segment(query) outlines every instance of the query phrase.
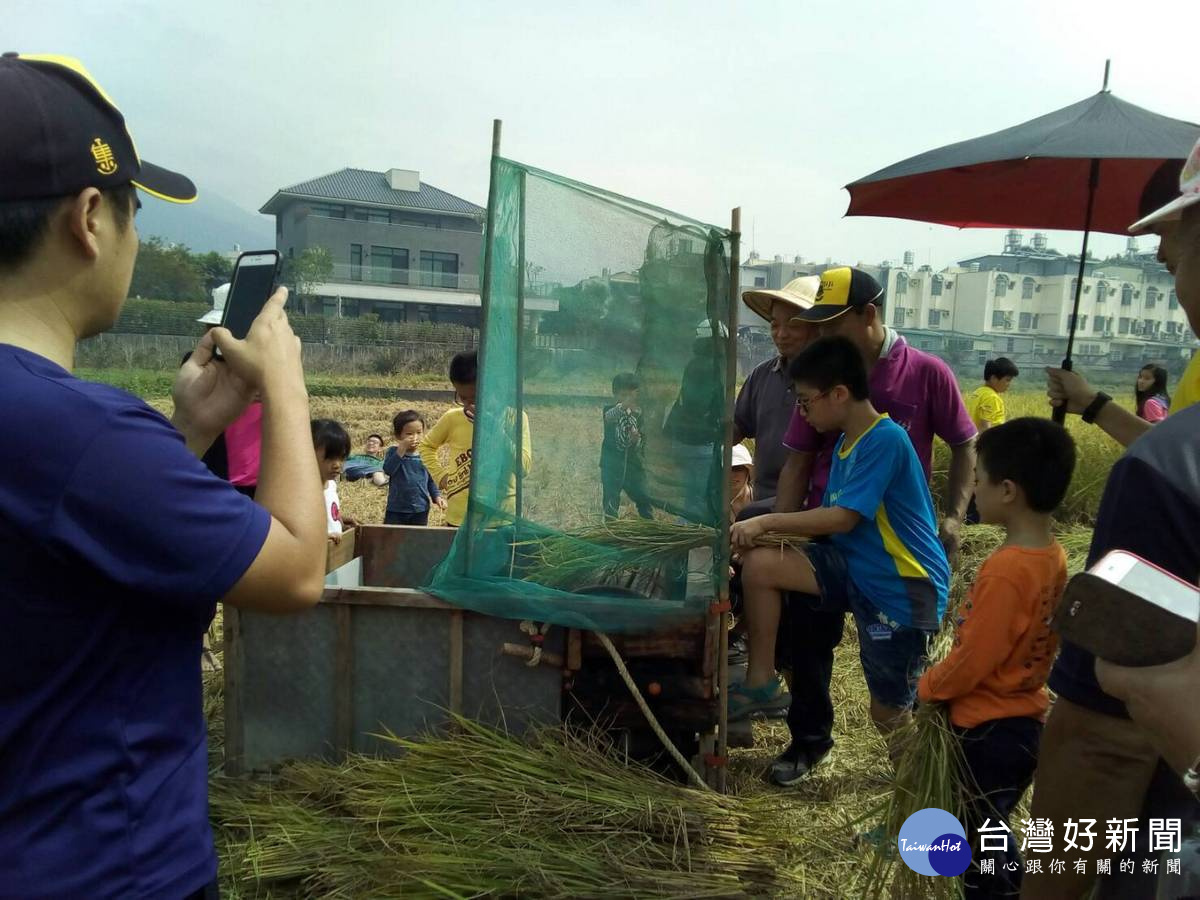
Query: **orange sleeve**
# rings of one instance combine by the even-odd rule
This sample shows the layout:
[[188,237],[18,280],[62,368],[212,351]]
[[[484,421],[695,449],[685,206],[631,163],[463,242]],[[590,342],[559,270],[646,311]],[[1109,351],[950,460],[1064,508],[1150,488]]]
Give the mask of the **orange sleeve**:
[[943,660],[924,673],[918,684],[918,698],[923,702],[952,700],[968,694],[986,677],[993,672],[1013,653],[1014,645],[1027,624],[1028,612],[1017,586],[1003,576],[981,575],[962,610],[962,620],[957,629],[954,647]]

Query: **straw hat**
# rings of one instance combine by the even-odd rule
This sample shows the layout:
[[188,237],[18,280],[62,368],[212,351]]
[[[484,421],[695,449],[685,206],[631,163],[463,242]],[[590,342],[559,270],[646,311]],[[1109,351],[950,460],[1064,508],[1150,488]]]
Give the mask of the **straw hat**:
[[820,284],[820,276],[813,275],[796,278],[779,290],[758,289],[746,291],[742,294],[743,301],[755,314],[770,322],[772,305],[777,301],[781,301],[789,305],[798,313],[811,308],[815,301]]

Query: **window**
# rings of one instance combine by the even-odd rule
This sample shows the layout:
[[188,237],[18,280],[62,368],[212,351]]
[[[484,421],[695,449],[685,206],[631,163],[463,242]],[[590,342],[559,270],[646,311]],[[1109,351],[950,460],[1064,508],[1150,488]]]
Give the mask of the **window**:
[[458,284],[458,254],[434,251],[421,251],[420,257],[421,285],[449,288],[456,288]]
[[390,214],[388,210],[361,208],[353,208],[351,217],[358,221],[364,221],[381,224],[390,224]]
[[350,278],[354,281],[363,281],[362,271],[363,253],[363,248],[361,244],[350,244]]
[[941,275],[934,275],[931,281],[931,296],[940,296],[943,292],[943,284],[944,280]]
[[1006,326],[1007,319],[1007,315],[1004,311],[998,310],[993,311],[992,327],[997,328],[1002,328]]
[[893,315],[893,326],[901,326],[905,324],[905,311],[903,307],[896,306],[894,310]]
[[1131,286],[1127,284],[1124,284],[1121,290],[1121,306],[1123,307],[1132,306],[1133,290]]
[[1148,309],[1154,309],[1156,305],[1160,292],[1155,287],[1151,286],[1146,289],[1145,308]]
[[1022,312],[1019,316],[1019,328],[1022,330],[1027,330],[1033,327],[1033,315],[1030,313]]
[[1130,319],[1126,317],[1120,317],[1119,322],[1118,333],[1122,335],[1129,334],[1130,332]]
[[1022,282],[1022,299],[1032,299],[1034,295],[1036,283],[1034,279],[1029,277],[1025,277]]
[[1173,290],[1169,292],[1168,301],[1168,306],[1170,310],[1175,310],[1179,308],[1178,298],[1175,291]]
[[766,278],[762,276],[756,276],[754,279],[754,287],[765,287]]
[[1158,325],[1157,321],[1148,318],[1144,320],[1144,332],[1148,335],[1155,333]]
[[394,284],[409,284],[409,254],[407,249],[375,246],[371,245],[371,280]]
[[1075,322],[1076,316],[1068,316],[1069,327],[1075,327],[1080,330],[1085,330],[1087,326],[1088,316],[1086,315],[1080,315],[1078,318],[1078,322],[1077,326]]
[[994,296],[997,298],[1002,298],[1006,296],[1009,283],[1007,276],[1003,275],[998,275],[995,282]]
[[344,206],[320,203],[312,203],[309,208],[310,215],[344,219],[346,216],[346,209]]
[[931,309],[928,312],[928,326],[933,328],[940,327],[941,318],[943,310]]
[[1101,281],[1097,284],[1096,293],[1096,303],[1105,302],[1107,298],[1108,286],[1106,282]]
[[897,295],[905,295],[907,292],[909,279],[907,274],[902,271],[897,274],[895,289]]

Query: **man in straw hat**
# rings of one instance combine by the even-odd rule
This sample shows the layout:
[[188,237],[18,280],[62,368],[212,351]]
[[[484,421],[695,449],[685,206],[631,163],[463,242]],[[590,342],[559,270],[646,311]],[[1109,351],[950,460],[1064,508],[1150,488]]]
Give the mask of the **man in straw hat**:
[[[734,444],[750,438],[755,441],[754,454],[756,502],[743,512],[743,517],[773,510],[777,486],[790,454],[782,442],[795,410],[795,397],[792,382],[788,374],[788,364],[816,335],[816,327],[800,319],[798,313],[812,306],[820,283],[819,276],[802,276],[777,290],[759,289],[743,292],[742,299],[747,307],[770,323],[771,337],[779,355],[759,364],[749,375],[738,394],[734,412]],[[807,482],[808,470],[794,465],[787,477]]]
[[[217,327],[207,332],[176,377],[172,422],[129,393],[72,376],[76,342],[113,327],[126,297],[139,245],[134,221],[139,192],[184,204],[197,196],[191,180],[140,159],[120,110],[76,59],[6,53],[0,56],[0,391],[0,410],[11,427],[0,451],[0,465],[9,475],[0,491],[0,856],[0,894],[26,897],[200,898],[216,892],[217,863],[207,805],[208,765],[200,667],[201,643],[218,601],[249,609],[288,611],[313,606],[323,590],[326,539],[319,478],[313,459],[300,345],[284,314],[285,289],[270,298],[244,341]],[[265,442],[257,504],[211,474],[198,458],[257,392],[263,394]]]
[[[1028,873],[1022,888],[1022,898],[1076,898],[1097,886],[1095,897],[1155,898],[1155,877],[1144,864],[1158,862],[1158,848],[1151,845],[1153,825],[1182,819],[1184,835],[1200,817],[1200,805],[1181,780],[1184,766],[1200,767],[1200,746],[1173,750],[1169,765],[1162,761],[1160,739],[1130,717],[1124,700],[1137,701],[1122,678],[1107,668],[1105,684],[1098,683],[1096,657],[1065,638],[1048,683],[1057,696],[1045,726],[1035,777],[1031,816],[1050,820],[1059,829],[1067,818],[1078,823],[1094,820],[1097,839],[1070,855],[1086,861],[1085,871]],[[1089,567],[1112,549],[1126,550],[1179,577],[1194,582],[1200,566],[1200,408],[1193,391],[1191,404],[1173,404],[1170,416],[1131,445],[1110,472],[1100,504],[1088,558]],[[1179,176],[1177,193],[1130,228],[1138,233],[1154,230],[1162,236],[1159,253],[1175,276],[1176,293],[1193,329],[1200,332],[1200,144],[1198,140]],[[1113,853],[1103,836],[1111,821],[1138,834],[1128,853]],[[1096,863],[1114,856],[1133,858],[1135,873],[1122,872],[1112,863],[1112,875],[1099,878]],[[1083,416],[1102,425],[1101,414],[1117,405],[1094,396]],[[1082,400],[1067,392],[1068,409],[1075,411]],[[1196,896],[1193,889],[1182,893],[1164,892],[1157,896]]]

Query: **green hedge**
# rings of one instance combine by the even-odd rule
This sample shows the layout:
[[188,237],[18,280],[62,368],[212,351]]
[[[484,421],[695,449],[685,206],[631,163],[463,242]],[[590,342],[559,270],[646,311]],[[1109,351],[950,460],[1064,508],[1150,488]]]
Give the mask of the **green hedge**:
[[[294,331],[306,342],[314,343],[384,345],[400,342],[457,344],[476,341],[476,329],[447,324],[417,323],[382,323],[373,316],[337,319],[316,315],[303,316],[292,313],[288,315]],[[126,300],[121,315],[111,332],[122,333],[195,336],[200,332],[196,320],[211,308],[203,304],[137,299]]]

